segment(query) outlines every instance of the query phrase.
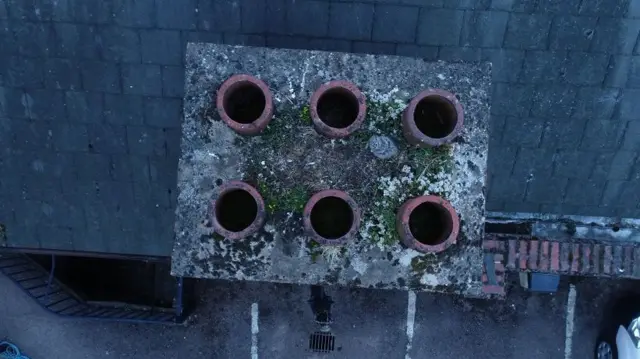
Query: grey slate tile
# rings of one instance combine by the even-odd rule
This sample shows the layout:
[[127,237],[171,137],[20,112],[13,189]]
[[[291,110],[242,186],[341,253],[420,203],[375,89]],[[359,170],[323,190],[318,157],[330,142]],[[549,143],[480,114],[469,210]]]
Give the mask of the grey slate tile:
[[53,146],[53,150],[61,152],[88,152],[89,136],[86,125],[73,123],[60,123],[54,125],[52,130]]
[[551,26],[551,16],[547,14],[519,14],[515,13],[510,15],[506,32],[504,43],[504,47],[508,48],[527,49],[546,49],[547,45],[547,39],[549,35],[549,30]]
[[126,131],[125,127],[121,125],[101,124],[90,124],[88,126],[90,137],[90,146],[92,152],[104,154],[120,154],[128,152],[127,143]]
[[595,150],[611,150],[620,148],[626,124],[624,122],[613,120],[590,119],[587,123],[581,144],[581,148]]
[[163,131],[161,129],[146,127],[148,126],[128,126],[126,127],[129,152],[138,155],[144,155],[165,156],[166,152],[165,150],[164,135]]
[[564,15],[555,17],[551,28],[550,39],[550,49],[557,50],[588,50],[594,35],[597,21],[597,17],[573,16]]
[[508,174],[500,174],[492,177],[489,195],[491,200],[516,202],[521,201],[524,199],[527,184],[526,180],[517,177],[513,177]]
[[169,128],[181,126],[182,118],[182,101],[179,99],[157,98],[153,98],[145,98],[144,105],[145,123],[154,127]]
[[53,59],[47,59],[44,65],[44,71],[45,87],[53,89],[66,90],[81,90],[80,65],[72,60],[60,59],[55,58]]
[[179,31],[165,30],[140,30],[142,62],[164,65],[181,65],[183,60],[182,57],[183,50]]
[[196,18],[197,0],[183,0],[179,1],[169,0],[155,0],[156,12],[156,23],[159,28],[173,29],[196,30]]
[[95,92],[67,91],[65,94],[65,100],[68,118],[71,122],[92,123],[101,123],[103,120],[103,98],[101,93]]
[[569,85],[538,85],[535,91],[531,111],[531,116],[542,117],[548,117],[565,118],[570,116],[572,111],[577,93],[577,88]]
[[18,53],[17,46],[14,35],[12,29],[11,22],[0,18],[0,41],[3,45],[3,53],[6,57],[6,55],[17,55]]
[[484,10],[488,9],[491,3],[491,0],[448,0],[444,2],[444,8],[467,9]]
[[294,35],[303,35],[321,37],[327,36],[328,32],[329,16],[329,3],[325,2],[320,2],[305,0],[299,0],[289,4],[287,12],[287,24],[288,32]]
[[312,38],[309,41],[309,47],[310,49],[326,51],[351,52],[352,46],[352,42],[347,40],[326,39]]
[[113,5],[112,1],[94,0],[85,0],[81,1],[72,1],[68,2],[72,16],[72,19],[80,23],[101,24],[105,24],[111,21],[113,13],[112,5]]
[[184,95],[184,68],[177,66],[162,66],[162,90],[163,96],[171,97],[175,97],[182,98]]
[[564,197],[566,188],[569,181],[565,178],[535,177],[529,184],[527,191],[526,200],[533,203],[546,204],[554,204],[562,201]]
[[233,45],[256,46],[265,46],[266,40],[263,35],[248,35],[240,34],[224,33],[223,36],[223,43]]
[[423,46],[408,44],[398,44],[396,50],[396,54],[400,56],[416,57],[425,59],[426,60],[437,60],[439,48],[435,46]]
[[532,13],[535,9],[537,4],[537,0],[492,0],[490,5],[490,9],[497,10],[512,12],[517,12]]
[[393,55],[395,54],[396,44],[392,43],[371,42],[355,41],[353,44],[353,52],[357,53],[378,54]]
[[109,93],[121,93],[121,79],[119,66],[115,63],[92,61],[87,61],[80,64],[82,80],[83,80],[83,89],[90,91],[97,91]]
[[633,50],[640,31],[640,20],[630,19],[601,18],[597,25],[591,48],[592,51],[613,53],[614,54],[631,54]]
[[482,49],[477,47],[448,47],[442,46],[438,54],[438,59],[445,61],[452,62],[476,62],[481,60],[482,56]]
[[502,45],[504,38],[509,15],[505,12],[491,11],[466,11],[460,41],[461,46],[497,47]]
[[166,157],[150,156],[149,159],[151,181],[174,188],[177,186],[177,175],[178,161],[167,158]]
[[578,13],[581,0],[539,0],[537,10],[543,12],[547,12],[561,14],[574,14]]
[[555,153],[555,149],[541,148],[519,148],[516,160],[514,165],[512,174],[517,177],[530,179],[535,178],[550,178],[553,168],[553,163],[552,159]]
[[615,107],[619,102],[620,90],[612,88],[590,87],[583,87],[578,90],[575,105],[575,109],[571,117],[586,118],[611,119],[613,115]]
[[632,151],[621,150],[616,152],[610,160],[610,165],[608,173],[607,179],[612,180],[628,180],[634,174],[634,165],[638,158],[638,152]]
[[613,87],[624,88],[626,85],[630,69],[631,63],[631,56],[617,55],[612,55],[607,69],[607,73],[604,84],[609,87]]
[[11,56],[6,58],[0,58],[0,79],[2,80],[2,84],[6,86],[28,88],[41,88],[44,84],[44,59],[38,58],[29,58],[17,56]]
[[627,17],[634,18],[640,18],[640,2],[637,0],[630,0],[630,3],[628,8]]
[[181,34],[182,46],[183,50],[186,50],[186,46],[188,42],[195,42],[218,43],[223,43],[223,37],[222,33],[218,33],[203,31],[182,31]]
[[527,202],[526,201],[520,202],[514,202],[504,201],[504,211],[509,212],[533,213],[540,212],[541,205],[537,203]]
[[100,59],[102,50],[100,34],[96,27],[82,24],[62,23],[53,23],[53,29],[55,38],[56,54],[59,57],[73,59],[82,59],[95,60]]
[[105,94],[104,97],[104,116],[106,123],[128,125],[141,125],[144,123],[143,100],[142,96]]
[[640,90],[636,89],[627,89],[623,91],[622,96],[620,100],[620,104],[619,117],[625,119],[635,120],[640,119],[640,101],[637,100],[640,98]]
[[8,14],[5,0],[0,0],[0,19],[6,19],[8,18]]
[[257,2],[252,0],[241,0],[241,14],[242,32],[258,34],[264,33],[277,34],[283,34],[287,33],[286,28],[286,17],[287,1],[283,0],[261,1]]
[[162,78],[161,67],[158,65],[134,64],[123,64],[122,68],[123,94],[154,96],[162,96]]
[[411,43],[415,42],[416,25],[419,13],[416,8],[400,6],[395,6],[377,5],[375,10],[372,39],[375,41],[405,43]]
[[548,118],[542,137],[541,147],[546,148],[571,149],[576,149],[580,144],[587,120],[583,118]]
[[[66,5],[64,0],[59,4],[54,4],[49,0],[24,0],[22,1],[4,1],[0,2],[0,8],[2,8],[6,5],[5,12],[5,16],[10,15],[9,17],[15,19],[33,21],[35,22],[48,21],[52,19],[56,20],[60,11],[64,11],[68,12],[68,9],[59,9]],[[0,10],[0,19],[2,16],[2,10]],[[65,19],[70,21],[70,18]]]
[[37,89],[26,90],[23,102],[26,106],[31,119],[39,120],[62,121],[66,120],[66,109],[64,93],[61,91]]
[[503,138],[503,145],[508,146],[515,146],[537,148],[540,144],[542,133],[544,126],[544,119],[537,118],[506,117]]
[[482,60],[492,62],[492,78],[494,82],[516,82],[523,66],[524,60],[525,52],[520,50],[498,49],[482,49]]
[[[198,10],[197,19],[198,29],[209,31],[220,32],[224,31],[233,32],[238,32],[241,28],[241,3],[238,1],[222,0],[198,0]],[[247,13],[247,21],[253,12],[259,12],[263,10],[257,1],[254,6],[256,6]]]
[[285,48],[296,49],[310,49],[310,38],[302,36],[294,36],[272,35],[268,35],[266,39],[266,45],[269,47]]
[[567,60],[567,65],[565,71],[565,78],[568,83],[579,85],[595,85],[603,83],[609,62],[609,56],[605,54],[600,54],[577,52],[569,52]]
[[636,158],[636,153],[632,151],[620,150],[605,150],[598,153],[595,166],[590,178],[597,179],[620,180],[628,180],[630,176],[634,174],[634,161]]
[[569,182],[564,200],[567,203],[571,205],[584,206],[594,206],[600,204],[606,183],[605,181],[598,181],[583,179],[574,179]]
[[418,23],[418,28],[417,43],[424,45],[432,45],[436,46],[441,45],[458,46],[464,19],[464,11],[459,10],[441,9],[431,9],[421,8]]
[[[329,25],[329,36],[334,38],[356,40],[371,40],[371,35],[373,30],[374,8],[374,4],[354,3],[332,3],[330,8]],[[390,29],[380,29],[387,32]],[[418,16],[416,11],[415,17]],[[411,33],[411,37],[415,36]]]
[[489,124],[489,151],[491,152],[493,148],[497,148],[501,147],[506,119],[506,116],[492,115],[491,114]]
[[626,127],[622,148],[626,150],[640,151],[640,121],[630,121]]
[[628,80],[626,84],[628,88],[640,88],[640,56],[633,56],[630,61]]
[[50,24],[46,23],[39,23],[17,22],[8,23],[13,33],[18,52],[21,55],[32,57],[46,57],[54,54],[55,47],[54,49],[55,38],[53,30]]
[[110,172],[111,160],[109,155],[100,153],[77,153],[73,155],[73,162],[79,181],[102,181],[110,179]]
[[582,15],[607,16],[618,17],[622,17],[626,12],[630,4],[630,0],[583,0],[578,11]]
[[495,83],[493,87],[491,114],[496,115],[519,116],[528,116],[530,111],[534,92],[534,88],[530,85],[526,85],[506,83]]
[[122,26],[140,28],[150,28],[155,26],[156,22],[155,20],[156,14],[155,0],[113,0],[113,15],[115,23]]
[[128,154],[124,155],[111,155],[111,179],[121,182],[137,182],[145,184],[150,183],[150,179],[148,157],[134,154]]
[[133,63],[140,63],[141,59],[140,46],[140,38],[138,32],[134,30],[122,27],[109,26],[101,29],[100,34],[103,43],[102,52],[103,59],[107,61]]
[[13,147],[14,149],[28,151],[50,151],[53,146],[53,140],[51,130],[51,126],[48,122],[40,123],[34,121],[13,119],[12,130],[14,136]]
[[523,69],[519,77],[519,82],[530,83],[555,82],[561,82],[564,76],[566,69],[567,53],[563,51],[526,51]]
[[2,117],[19,118],[23,118],[25,119],[29,118],[29,113],[25,105],[25,95],[24,90],[19,89],[15,88],[5,87],[0,87],[0,114],[2,114]]
[[597,156],[597,152],[580,150],[562,150],[557,152],[554,158],[554,165],[553,176],[580,179],[587,179],[592,173],[596,163]]

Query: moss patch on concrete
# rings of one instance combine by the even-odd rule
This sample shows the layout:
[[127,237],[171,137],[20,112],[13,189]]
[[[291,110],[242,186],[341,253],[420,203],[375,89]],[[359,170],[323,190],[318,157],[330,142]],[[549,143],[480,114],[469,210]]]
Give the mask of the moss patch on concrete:
[[[391,96],[381,96],[377,94],[367,94],[367,115],[363,126],[350,137],[343,139],[330,139],[318,134],[312,126],[308,104],[298,107],[289,105],[277,108],[273,120],[260,136],[240,138],[240,145],[243,150],[244,168],[244,180],[255,185],[263,197],[273,225],[279,231],[286,233],[301,232],[292,226],[300,226],[302,209],[312,194],[323,189],[333,188],[343,190],[350,194],[360,206],[363,215],[359,236],[384,250],[400,244],[395,228],[396,211],[409,198],[426,194],[437,194],[446,197],[447,191],[444,183],[451,168],[451,148],[447,146],[436,148],[421,148],[410,145],[404,140],[401,128],[401,115],[406,103]],[[389,136],[398,148],[398,154],[390,159],[378,159],[369,151],[368,142],[373,135]],[[321,255],[319,250],[308,251],[314,261]],[[323,255],[328,262],[338,257],[340,253]]]

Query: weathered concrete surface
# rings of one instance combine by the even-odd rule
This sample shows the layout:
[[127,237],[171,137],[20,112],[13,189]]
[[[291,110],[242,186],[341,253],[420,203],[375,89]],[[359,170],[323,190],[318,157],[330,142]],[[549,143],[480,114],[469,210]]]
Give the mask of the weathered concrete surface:
[[[482,252],[481,247],[484,219],[484,188],[486,169],[490,83],[490,64],[448,64],[401,57],[242,47],[207,44],[189,44],[187,49],[185,83],[186,87],[178,184],[179,192],[177,204],[172,273],[180,276],[313,284],[319,283],[369,287],[443,291],[475,296],[481,293]],[[300,217],[294,208],[279,208],[268,218],[264,230],[253,237],[234,242],[212,236],[207,220],[209,203],[216,194],[216,185],[232,179],[243,179],[261,188],[263,183],[289,194],[282,186],[290,184],[287,171],[308,176],[298,179],[310,193],[323,188],[333,187],[348,191],[361,206],[364,214],[359,237],[343,247],[329,248],[314,246],[302,235]],[[457,95],[465,110],[465,125],[462,135],[439,157],[445,165],[427,170],[406,160],[415,151],[405,145],[395,126],[402,109],[412,96],[427,88],[443,88]],[[371,112],[365,121],[363,133],[390,135],[405,149],[392,162],[383,162],[368,151],[368,137],[334,141],[318,136],[304,121],[305,107],[311,94],[321,84],[332,79],[344,79],[356,83],[365,95]],[[424,255],[400,245],[389,222],[381,216],[417,192],[422,193],[438,193],[448,199],[460,215],[462,225],[457,244],[437,255]],[[218,120],[213,103],[216,90],[225,79],[236,73],[247,73],[266,81],[274,95],[275,117],[263,136],[242,139]],[[296,153],[277,147],[281,140],[286,147],[289,134],[297,134],[296,143],[312,143],[321,149],[296,157]],[[342,176],[356,169],[368,174],[370,182],[358,188],[348,187],[355,184]],[[318,170],[301,169],[296,163],[303,159],[312,161]]]

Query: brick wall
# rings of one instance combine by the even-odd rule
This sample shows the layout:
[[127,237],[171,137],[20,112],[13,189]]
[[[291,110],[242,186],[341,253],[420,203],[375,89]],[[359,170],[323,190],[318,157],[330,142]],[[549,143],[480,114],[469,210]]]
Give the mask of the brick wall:
[[[490,60],[495,64],[490,144],[488,210],[640,217],[640,139],[640,44],[640,0],[379,0],[373,1],[243,0],[0,0],[0,204],[0,222],[7,224],[8,235],[36,247],[83,250],[81,237],[94,237],[102,250],[162,254],[170,252],[183,78],[182,57],[187,41],[391,54],[422,57],[429,60],[462,61]],[[130,238],[122,249],[111,238]]]
[[495,269],[499,274],[505,271],[523,271],[562,274],[581,276],[610,277],[640,279],[640,247],[632,243],[618,242],[599,243],[587,240],[559,241],[548,238],[539,238],[521,235],[506,235],[488,234],[483,242],[483,246],[487,256],[492,256],[495,262]]

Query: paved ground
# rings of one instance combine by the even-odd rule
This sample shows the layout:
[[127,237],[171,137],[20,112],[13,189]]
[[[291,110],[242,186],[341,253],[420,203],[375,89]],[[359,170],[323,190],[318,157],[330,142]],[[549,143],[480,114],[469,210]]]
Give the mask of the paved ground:
[[[0,276],[0,286],[3,297],[0,303],[0,338],[7,338],[22,346],[33,359],[80,358],[250,358],[251,342],[251,304],[258,303],[259,311],[258,358],[322,358],[307,351],[308,332],[313,329],[311,313],[306,302],[309,293],[306,287],[279,285],[215,283],[205,290],[200,307],[190,325],[170,327],[155,325],[137,325],[61,319],[44,312],[4,277]],[[410,358],[472,358],[476,359],[519,358],[536,359],[565,358],[565,335],[568,283],[562,283],[562,289],[555,295],[527,293],[513,287],[505,301],[470,300],[444,295],[418,294],[412,347],[410,351]],[[334,311],[338,350],[328,358],[405,358],[407,343],[407,292],[332,289],[331,294],[336,302]],[[638,285],[634,281],[582,280],[576,284],[575,330],[573,334],[572,358],[589,358],[597,335],[597,326],[608,300],[614,294]]]

